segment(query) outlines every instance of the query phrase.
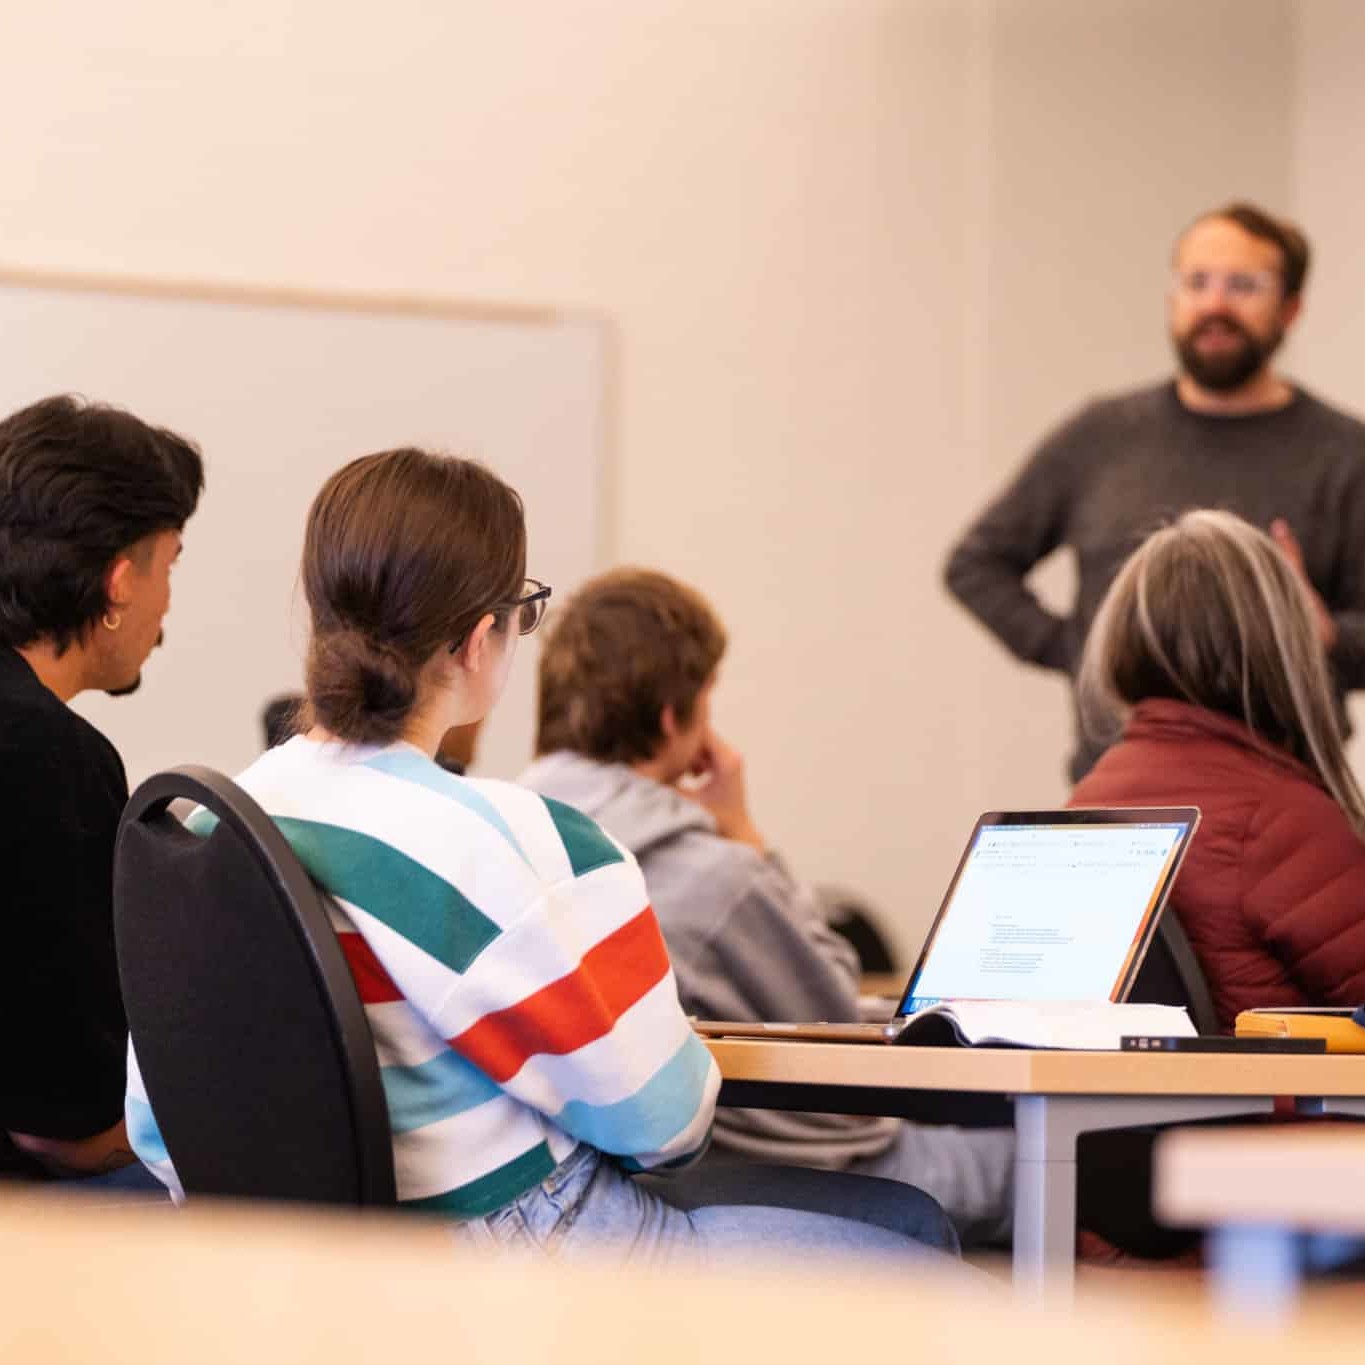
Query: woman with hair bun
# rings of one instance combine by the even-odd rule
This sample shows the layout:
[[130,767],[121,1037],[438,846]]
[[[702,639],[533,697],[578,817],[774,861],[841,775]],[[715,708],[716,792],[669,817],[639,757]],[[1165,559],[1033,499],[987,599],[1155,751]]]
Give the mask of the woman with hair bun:
[[1081,697],[1090,715],[1123,716],[1123,736],[1073,792],[1073,806],[1196,804],[1204,817],[1170,899],[1209,981],[1221,1025],[1229,1030],[1238,1011],[1258,1006],[1353,1005],[1365,1000],[1365,801],[1348,765],[1326,654],[1307,590],[1294,567],[1271,538],[1229,512],[1192,511],[1150,537],[1125,564],[1102,605],[1087,645],[1081,673]]
[[[635,860],[583,814],[514,785],[452,776],[435,761],[443,737],[453,727],[480,722],[499,698],[521,636],[538,626],[551,589],[526,577],[526,535],[520,498],[476,462],[402,448],[357,459],[328,480],[309,512],[301,572],[312,625],[307,662],[305,732],[263,755],[237,780],[275,820],[333,906],[333,919],[370,1019],[391,1115],[399,1206],[446,1215],[475,1244],[561,1250],[608,1247],[648,1262],[744,1247],[912,1255],[923,1250],[908,1236],[841,1217],[786,1208],[716,1205],[685,1210],[666,1201],[631,1173],[685,1165],[707,1145],[719,1083],[716,1066],[683,1015],[666,951]],[[128,1112],[134,1143],[175,1191],[174,1170],[159,1155],[155,1123],[133,1067]],[[938,1206],[910,1190],[924,1229],[951,1243]],[[826,1206],[858,1188],[830,1175]]]

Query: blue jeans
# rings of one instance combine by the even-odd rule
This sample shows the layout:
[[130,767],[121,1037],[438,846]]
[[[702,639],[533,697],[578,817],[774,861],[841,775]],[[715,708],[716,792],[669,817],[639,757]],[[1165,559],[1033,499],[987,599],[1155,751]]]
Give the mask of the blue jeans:
[[116,1190],[125,1192],[152,1193],[168,1197],[166,1187],[138,1160],[125,1166],[99,1175],[82,1178],[77,1183],[82,1190]]
[[879,1226],[821,1212],[748,1203],[705,1204],[689,1208],[674,1206],[624,1173],[594,1148],[582,1144],[542,1183],[492,1215],[453,1225],[453,1234],[458,1242],[489,1249],[570,1257],[613,1251],[639,1264],[662,1265],[721,1262],[744,1253],[788,1258],[834,1254],[907,1262],[931,1258],[937,1253],[910,1238]]
[[101,1174],[69,1178],[45,1183],[41,1188],[48,1191],[68,1191],[80,1195],[100,1195],[111,1193],[117,1196],[135,1195],[142,1199],[171,1200],[166,1187],[138,1160],[127,1165]]

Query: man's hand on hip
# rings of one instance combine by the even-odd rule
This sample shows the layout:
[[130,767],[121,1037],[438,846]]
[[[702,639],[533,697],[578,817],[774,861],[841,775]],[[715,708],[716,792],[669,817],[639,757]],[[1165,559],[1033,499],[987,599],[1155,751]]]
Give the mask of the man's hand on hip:
[[1330,650],[1335,646],[1338,636],[1338,627],[1329,609],[1312,583],[1307,572],[1301,545],[1287,521],[1278,517],[1271,524],[1269,533],[1282,553],[1298,575],[1308,591],[1313,609],[1319,637],[1325,649]]

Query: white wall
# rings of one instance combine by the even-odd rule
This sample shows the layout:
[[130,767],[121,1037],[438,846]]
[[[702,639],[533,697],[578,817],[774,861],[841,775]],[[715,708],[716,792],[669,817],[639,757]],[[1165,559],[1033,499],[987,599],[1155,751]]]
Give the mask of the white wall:
[[[1352,0],[1309,0],[1299,7],[1292,165],[1292,207],[1310,236],[1315,251],[1304,318],[1296,345],[1299,372],[1321,395],[1365,416],[1365,260],[1360,226],[1365,210],[1365,160],[1361,156],[1359,131],[1365,111],[1359,76],[1365,59],[1365,7]],[[1365,700],[1357,693],[1350,706],[1356,732],[1351,748],[1357,774],[1365,773]]]
[[[1294,5],[1273,0],[1144,0],[1082,4],[1074,0],[1005,0],[994,7],[990,44],[989,230],[984,267],[988,319],[981,378],[983,441],[976,477],[943,486],[944,504],[966,516],[1012,473],[1033,443],[1088,396],[1134,387],[1171,372],[1163,312],[1171,239],[1197,214],[1236,196],[1283,207],[1288,199]],[[978,703],[985,718],[972,790],[1005,804],[1062,801],[1068,788],[1059,759],[1071,742],[1066,685],[1058,676],[1020,667],[993,646],[980,655]],[[1039,572],[1041,591],[1056,604],[1070,601],[1075,569],[1059,555]],[[970,628],[958,617],[945,637],[953,644]]]
[[1362,246],[1361,220],[1365,207],[1365,158],[1361,155],[1360,124],[1365,105],[1360,79],[1365,53],[1365,7],[1352,0],[1307,0],[1299,9],[1292,167],[1292,208],[1309,234],[1315,250],[1304,321],[1296,344],[1300,367],[1325,396],[1340,397],[1357,411],[1365,407],[1365,254]]
[[1234,191],[1282,203],[1288,194],[1294,5],[1282,0],[658,0],[392,0],[379,11],[306,0],[247,0],[216,10],[156,0],[106,7],[51,0],[7,15],[0,61],[0,159],[6,264],[321,287],[372,288],[590,308],[618,324],[620,370],[611,520],[617,555],[672,569],[712,594],[733,632],[719,716],[748,754],[757,817],[803,872],[856,883],[890,906],[913,940],[976,811],[989,803],[1057,800],[1067,724],[1061,685],[1016,668],[945,600],[937,578],[943,552],[966,518],[1047,423],[1095,389],[1130,384],[1165,368],[1159,306],[1168,238],[1192,212]]

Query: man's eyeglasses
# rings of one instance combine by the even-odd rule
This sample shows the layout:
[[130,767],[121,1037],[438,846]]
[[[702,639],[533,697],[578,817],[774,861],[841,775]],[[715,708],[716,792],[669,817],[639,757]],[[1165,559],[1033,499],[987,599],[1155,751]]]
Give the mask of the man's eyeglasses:
[[1179,292],[1191,297],[1201,297],[1221,287],[1224,293],[1231,299],[1248,300],[1265,297],[1277,291],[1281,286],[1281,277],[1275,271],[1230,271],[1203,269],[1192,269],[1173,272],[1173,286]]
[[533,633],[538,627],[543,619],[552,591],[550,586],[534,579],[528,578],[524,582],[522,595],[500,609],[517,612],[516,622],[519,635],[524,636]]

